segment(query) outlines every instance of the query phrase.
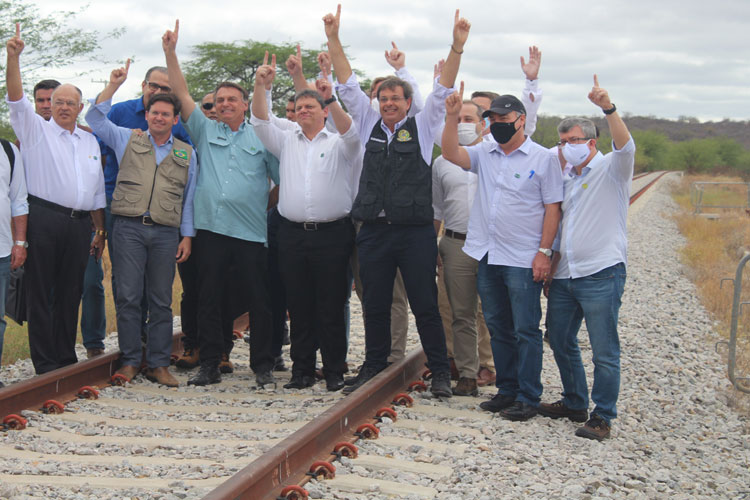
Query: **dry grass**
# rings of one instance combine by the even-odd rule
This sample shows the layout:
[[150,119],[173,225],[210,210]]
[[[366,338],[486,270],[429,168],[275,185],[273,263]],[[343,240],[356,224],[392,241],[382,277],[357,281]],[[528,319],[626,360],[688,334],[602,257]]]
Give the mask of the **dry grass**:
[[[25,323],[23,327],[6,318],[8,322],[8,326],[5,333],[5,340],[3,350],[2,361],[2,365],[14,363],[17,359],[25,359],[29,357],[29,349],[27,328]],[[107,249],[102,258],[103,265],[104,277],[103,283],[105,291],[106,329],[107,333],[112,331],[116,331],[116,317],[113,297],[111,291],[111,265]],[[180,314],[180,299],[182,291],[182,285],[179,275],[175,272],[175,280],[173,286],[173,312],[176,316]],[[78,343],[82,343],[80,329],[80,322],[79,320]]]
[[[745,251],[750,250],[750,216],[743,210],[715,209],[710,212],[720,215],[717,219],[708,219],[704,217],[693,215],[693,207],[690,202],[690,185],[695,181],[733,182],[741,179],[725,177],[717,178],[686,176],[679,187],[673,194],[674,198],[684,211],[675,217],[680,232],[688,239],[681,253],[686,272],[697,288],[702,302],[711,315],[719,322],[717,327],[721,336],[728,339],[731,326],[731,317],[733,294],[733,282],[721,282],[722,278],[734,278],[738,264]],[[750,318],[750,309],[746,308],[738,323],[737,376],[750,376]],[[746,190],[734,187],[726,188],[720,187],[711,191],[712,200],[717,204],[733,204],[738,198],[740,190],[746,195]],[[743,273],[742,290],[742,300],[750,301],[750,266],[746,266]],[[734,390],[733,401],[746,409],[750,409],[750,396]]]

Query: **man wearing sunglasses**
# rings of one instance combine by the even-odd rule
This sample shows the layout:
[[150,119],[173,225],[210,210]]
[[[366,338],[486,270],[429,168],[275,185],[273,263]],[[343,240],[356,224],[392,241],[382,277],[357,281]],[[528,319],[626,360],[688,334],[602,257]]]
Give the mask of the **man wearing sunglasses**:
[[201,110],[205,116],[212,120],[217,120],[217,115],[215,106],[214,101],[214,93],[210,92],[205,95],[201,101]]

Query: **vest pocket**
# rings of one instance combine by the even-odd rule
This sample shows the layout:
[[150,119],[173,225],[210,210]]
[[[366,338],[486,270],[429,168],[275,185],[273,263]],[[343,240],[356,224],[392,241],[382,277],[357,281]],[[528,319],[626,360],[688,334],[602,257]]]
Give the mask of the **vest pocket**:
[[[170,193],[166,193],[169,197],[165,196],[160,198],[159,205],[167,214],[172,213],[177,214],[178,218],[182,212],[182,208],[181,199],[169,199],[175,196]],[[179,223],[179,217],[178,220]]]

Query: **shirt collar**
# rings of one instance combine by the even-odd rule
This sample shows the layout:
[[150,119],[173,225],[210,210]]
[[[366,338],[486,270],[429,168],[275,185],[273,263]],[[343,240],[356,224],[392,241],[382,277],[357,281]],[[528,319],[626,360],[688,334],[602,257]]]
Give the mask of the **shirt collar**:
[[[603,154],[599,151],[594,155],[586,166],[582,168],[581,173],[581,177],[585,176],[587,173],[593,169],[598,168],[602,165],[603,158],[604,158]],[[571,176],[576,177],[575,172],[575,166],[571,172]]]
[[53,117],[48,121],[55,131],[56,130],[57,135],[70,135],[74,136],[79,139],[81,138],[81,131],[77,125],[74,129],[72,133],[66,129],[57,124]]
[[152,144],[156,147],[162,147],[166,145],[172,145],[174,136],[170,132],[170,136],[168,139],[165,143],[161,145],[157,145],[152,135],[148,129],[146,132],[148,137]]
[[[328,137],[333,134],[328,130],[327,129],[325,125],[324,126],[316,135],[310,142],[314,141],[316,138],[322,135],[324,138],[328,138]],[[298,127],[294,130],[297,136],[302,137],[307,138],[301,128],[302,127],[296,126]]]
[[512,155],[518,151],[528,155],[530,150],[532,141],[527,135],[524,142],[516,149],[509,154],[507,154],[501,149],[500,144],[495,141],[490,148],[490,152],[496,152],[504,156],[508,156]]
[[143,97],[141,97],[136,99],[135,108],[135,112],[137,113],[141,113],[145,114],[145,107],[143,101]]
[[397,129],[398,130],[401,126],[403,126],[407,119],[408,119],[408,114],[405,118],[395,124],[394,128],[392,133],[389,128],[385,125],[381,116],[380,123],[381,129],[382,129],[387,132],[385,133],[389,136],[393,135]]

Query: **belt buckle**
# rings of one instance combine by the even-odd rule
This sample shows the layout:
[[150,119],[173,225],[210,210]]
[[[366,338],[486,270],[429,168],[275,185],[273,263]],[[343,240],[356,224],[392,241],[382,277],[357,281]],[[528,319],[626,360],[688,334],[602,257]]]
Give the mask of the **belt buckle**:
[[79,215],[81,211],[73,209],[71,209],[70,213],[70,217],[71,219],[78,218],[81,216]]
[[314,231],[318,230],[318,226],[317,222],[304,222],[303,225],[303,229],[306,231]]
[[142,224],[144,225],[151,226],[154,224],[152,219],[148,216],[143,216],[142,219]]

